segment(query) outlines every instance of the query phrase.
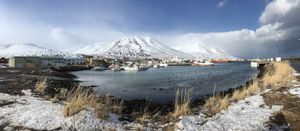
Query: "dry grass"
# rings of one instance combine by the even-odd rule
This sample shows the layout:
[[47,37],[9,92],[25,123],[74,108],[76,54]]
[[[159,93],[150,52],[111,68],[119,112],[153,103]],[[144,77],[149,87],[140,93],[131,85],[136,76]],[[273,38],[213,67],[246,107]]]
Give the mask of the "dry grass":
[[35,86],[35,90],[34,91],[40,94],[44,95],[46,93],[47,83],[47,78],[45,78],[47,77],[43,78],[36,83]]
[[124,103],[123,99],[113,99],[113,97],[112,97],[108,94],[106,95],[105,96],[100,98],[100,103],[101,103],[103,107],[102,110],[105,112],[113,112],[119,114],[123,113],[122,112],[123,106],[123,101]]
[[95,111],[95,112],[99,118],[106,118],[108,113],[111,112],[117,113],[121,113],[122,110],[123,100],[113,100],[111,96],[107,95],[100,98],[98,98],[91,90],[87,90],[78,88],[69,92],[69,96],[67,100],[68,102],[63,108],[63,112],[64,116],[71,116],[78,113],[83,110],[89,107],[93,108]]
[[248,91],[250,95],[252,95],[260,91],[261,89],[261,87],[259,85],[259,81],[256,79],[255,78],[253,82],[247,89],[247,93]]
[[247,88],[244,87],[244,88],[236,90],[234,92],[231,98],[232,98],[232,100],[236,101],[241,100],[249,96],[249,93],[247,92]]
[[258,80],[254,80],[252,84],[247,87],[245,87],[241,89],[235,90],[230,98],[231,100],[235,101],[242,100],[258,92],[260,89]]
[[[290,66],[288,62],[275,62],[271,64],[266,66],[266,70],[265,74],[261,80],[254,79],[253,83],[247,87],[240,89],[234,91],[231,97],[226,96],[222,97],[221,95],[214,95],[207,100],[204,106],[206,108],[210,111],[210,113],[214,114],[223,110],[227,109],[230,104],[231,101],[235,101],[242,100],[258,92],[265,86],[271,86],[273,90],[277,90],[284,86],[288,86],[288,85],[291,81],[295,79],[295,77],[291,75],[293,73],[294,69]],[[264,86],[260,85],[261,82]]]
[[229,97],[228,95],[224,96],[218,95],[213,95],[213,96],[206,100],[204,107],[210,111],[210,113],[214,114],[221,111],[222,110],[223,110],[227,109],[230,103]]
[[290,65],[288,62],[275,62],[270,65],[267,66],[265,74],[262,79],[264,83],[265,86],[270,86],[272,89],[277,90],[284,86],[288,86],[288,85],[291,81],[295,79],[295,77],[290,74],[292,74],[294,70]]
[[142,115],[140,117],[136,118],[137,122],[144,124],[145,120],[150,118],[151,116],[149,114],[148,110],[149,104],[148,99],[147,97],[144,108],[142,112]]
[[182,115],[186,115],[190,113],[191,94],[192,89],[178,89],[176,93],[176,95],[174,105],[174,112],[173,112],[170,114],[172,118],[177,118]]
[[254,82],[250,85],[241,89],[235,90],[231,96],[226,95],[224,96],[219,95],[221,94],[215,95],[214,95],[208,99],[206,101],[204,105],[205,108],[209,110],[211,114],[214,114],[219,112],[223,110],[226,110],[230,104],[231,101],[235,101],[242,100],[258,92],[260,89],[258,80],[254,80]]
[[66,100],[70,103],[68,103],[64,106],[63,111],[64,116],[71,116],[75,114],[80,112],[82,110],[88,107],[91,107],[97,110],[101,108],[101,104],[97,101],[97,97],[93,94],[88,91],[89,90],[85,90],[78,88],[74,90],[73,89],[70,93],[70,97]]

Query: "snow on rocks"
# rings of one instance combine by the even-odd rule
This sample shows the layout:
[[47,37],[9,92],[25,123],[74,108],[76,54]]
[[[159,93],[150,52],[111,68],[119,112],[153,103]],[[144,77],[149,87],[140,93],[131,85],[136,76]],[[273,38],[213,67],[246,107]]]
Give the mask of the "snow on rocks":
[[95,114],[93,110],[89,109],[82,111],[74,116],[65,118],[62,113],[63,105],[59,104],[60,103],[55,103],[32,96],[30,90],[22,91],[25,95],[23,96],[12,96],[4,93],[0,93],[0,101],[13,101],[15,102],[8,105],[0,106],[0,126],[6,125],[6,127],[10,128],[17,127],[21,127],[25,129],[46,130],[66,130],[70,129],[85,130],[96,130],[108,128],[109,129],[115,129],[122,130],[122,123],[119,122],[117,116],[113,114],[110,114],[110,117],[106,120],[97,119]]
[[179,121],[176,125],[177,129],[175,130],[187,130],[191,131],[202,130],[227,130],[265,130],[266,126],[265,128],[264,122],[265,124],[269,119],[273,112],[279,111],[282,107],[283,106],[276,106],[269,107],[265,105],[264,100],[262,96],[258,94],[259,95],[252,96],[231,105],[226,111],[224,110],[212,117],[208,118],[206,118],[200,115],[198,116],[189,116],[185,117]]

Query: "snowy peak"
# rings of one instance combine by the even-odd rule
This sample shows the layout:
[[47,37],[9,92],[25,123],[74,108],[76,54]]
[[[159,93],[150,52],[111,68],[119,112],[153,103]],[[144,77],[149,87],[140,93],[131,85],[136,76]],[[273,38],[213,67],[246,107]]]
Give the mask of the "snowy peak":
[[8,58],[14,56],[52,56],[59,55],[64,56],[67,54],[62,52],[61,52],[50,49],[49,49],[35,45],[36,44],[27,43],[23,43],[25,44],[0,44],[0,57],[6,57]]
[[199,44],[198,47],[199,45],[198,49],[198,53],[195,55],[199,58],[206,59],[235,59],[237,58],[229,54],[225,51],[221,49],[217,48],[209,48],[203,45],[204,44]]
[[113,42],[109,44],[105,47],[104,48],[90,49],[91,45],[88,45],[84,47],[84,48],[77,51],[74,53],[88,54],[101,55],[109,57],[114,57],[119,58],[123,57],[136,58],[159,58],[163,59],[175,57],[184,58],[188,58],[193,57],[190,55],[171,48],[150,37],[139,37],[135,36],[133,37],[125,37],[117,41]]

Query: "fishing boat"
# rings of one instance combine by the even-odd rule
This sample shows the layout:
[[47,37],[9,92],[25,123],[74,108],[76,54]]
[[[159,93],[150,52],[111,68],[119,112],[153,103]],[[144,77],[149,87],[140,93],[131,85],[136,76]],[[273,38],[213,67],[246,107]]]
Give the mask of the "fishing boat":
[[153,65],[153,68],[159,68],[161,67],[157,64]]
[[165,63],[161,63],[160,62],[159,67],[167,67],[169,65]]
[[117,66],[110,69],[113,71],[121,71],[123,69],[118,66]]
[[209,61],[204,61],[206,62],[193,62],[193,64],[191,65],[196,66],[214,66],[214,63],[213,63]]
[[146,70],[149,68],[146,66],[126,66],[122,68],[126,71],[139,71]]
[[100,67],[95,67],[90,70],[94,71],[103,71],[109,69],[107,67],[103,67],[99,66]]

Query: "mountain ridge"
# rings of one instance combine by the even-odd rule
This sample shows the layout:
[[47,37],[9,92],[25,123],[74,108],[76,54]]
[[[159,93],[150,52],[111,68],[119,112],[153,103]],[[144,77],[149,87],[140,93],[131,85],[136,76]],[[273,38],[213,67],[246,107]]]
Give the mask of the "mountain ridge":
[[67,56],[71,55],[71,54],[59,51],[54,50],[39,46],[35,44],[29,43],[11,43],[7,44],[0,44],[0,57],[5,57],[7,58],[15,56]]

